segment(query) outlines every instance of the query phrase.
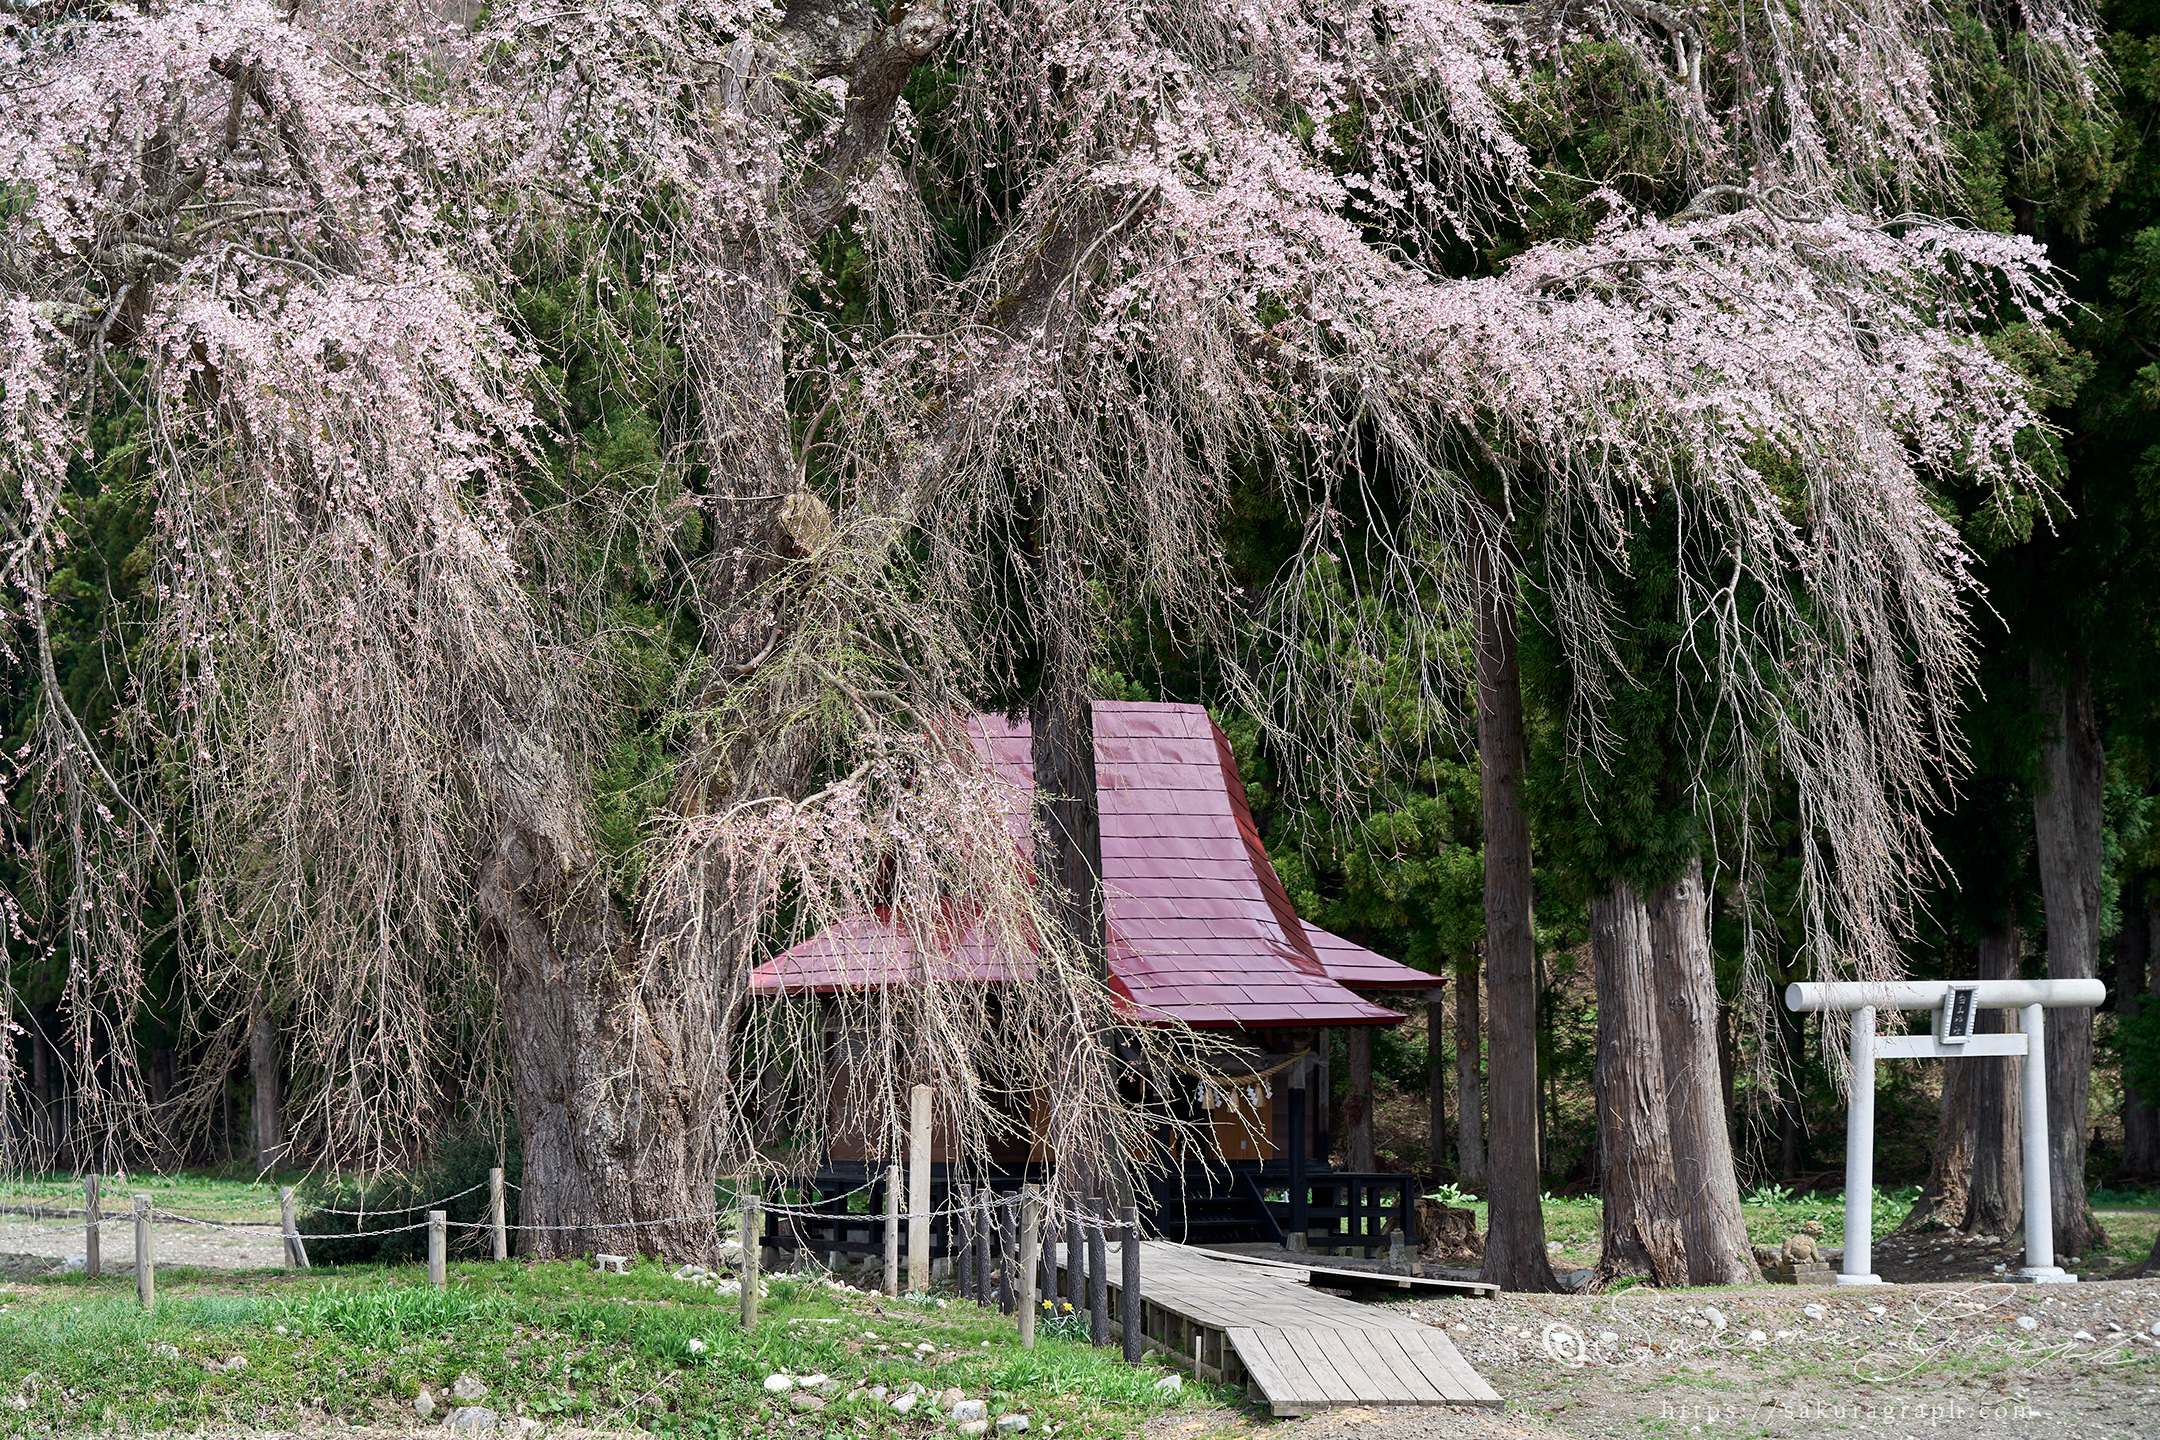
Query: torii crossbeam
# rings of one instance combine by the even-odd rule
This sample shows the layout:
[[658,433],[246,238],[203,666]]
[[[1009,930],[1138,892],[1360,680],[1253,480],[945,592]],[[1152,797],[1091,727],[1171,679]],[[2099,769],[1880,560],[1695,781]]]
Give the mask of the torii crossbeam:
[[[2106,988],[2097,978],[2060,980],[1928,981],[1883,983],[1801,983],[1788,986],[1784,1001],[1793,1012],[1845,1012],[1851,1014],[1850,1085],[1847,1132],[1844,1248],[1837,1284],[1881,1284],[1871,1268],[1875,1059],[1968,1057],[2024,1055],[2021,1093],[2025,1262],[2015,1278],[2033,1283],[2070,1283],[2079,1278],[2055,1265],[2049,1153],[2044,1011],[2049,1008],[2098,1006],[2105,1000]],[[1878,1037],[1875,1033],[1876,1012],[1882,1010],[1936,1010],[1936,1024],[1929,1034]],[[2020,1010],[2019,1033],[1976,1034],[1971,1024],[1975,1011],[1986,1008]]]

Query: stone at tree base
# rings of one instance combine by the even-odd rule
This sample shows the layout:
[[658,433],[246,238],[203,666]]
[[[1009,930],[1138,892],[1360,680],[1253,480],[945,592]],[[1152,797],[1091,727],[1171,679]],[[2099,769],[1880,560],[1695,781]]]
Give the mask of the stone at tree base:
[[452,1396],[459,1401],[472,1402],[485,1398],[488,1387],[468,1370],[458,1376],[451,1389]]
[[454,1430],[481,1433],[493,1432],[498,1428],[499,1418],[496,1411],[484,1407],[471,1406],[453,1409],[445,1422],[447,1428]]

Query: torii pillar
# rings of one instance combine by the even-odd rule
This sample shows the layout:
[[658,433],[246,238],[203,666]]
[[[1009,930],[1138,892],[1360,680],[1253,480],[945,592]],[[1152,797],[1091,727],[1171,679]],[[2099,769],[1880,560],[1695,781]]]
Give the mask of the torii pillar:
[[[2055,1265],[2048,1131],[2044,1013],[2047,1008],[2100,1005],[2106,997],[2105,985],[2097,979],[1794,984],[1786,989],[1786,1005],[1794,1012],[1843,1012],[1851,1016],[1845,1203],[1845,1241],[1837,1284],[1846,1285],[1882,1284],[1871,1268],[1875,1061],[1879,1058],[1973,1058],[1992,1055],[2024,1055],[2021,1097],[2026,1262],[2014,1278],[2033,1283],[2073,1283],[2079,1278]],[[1878,1010],[1935,1010],[1935,1028],[1926,1034],[1877,1037],[1875,1023]],[[2020,1010],[2020,1033],[1974,1034],[1970,1018],[1982,1007]]]

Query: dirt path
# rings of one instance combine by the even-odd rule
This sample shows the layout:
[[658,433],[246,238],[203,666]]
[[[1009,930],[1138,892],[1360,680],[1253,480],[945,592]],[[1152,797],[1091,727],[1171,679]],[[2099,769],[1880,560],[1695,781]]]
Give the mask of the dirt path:
[[[282,1241],[275,1223],[214,1227],[174,1222],[152,1224],[153,1241],[159,1265],[236,1269],[279,1266],[283,1263]],[[55,1267],[80,1266],[87,1246],[82,1222],[11,1216],[0,1217],[0,1277],[32,1278],[54,1272]],[[124,1214],[101,1225],[101,1262],[105,1270],[133,1272],[133,1219]]]

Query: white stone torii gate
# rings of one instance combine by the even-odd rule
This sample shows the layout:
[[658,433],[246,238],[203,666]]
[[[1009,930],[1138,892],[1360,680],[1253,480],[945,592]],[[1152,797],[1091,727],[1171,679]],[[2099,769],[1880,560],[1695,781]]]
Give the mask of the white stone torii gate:
[[[2044,1013],[2047,1008],[2099,1006],[2107,992],[2098,979],[2063,980],[1929,981],[1881,983],[1797,983],[1787,987],[1784,1001],[1792,1012],[1845,1012],[1851,1014],[1850,1089],[1847,1130],[1844,1247],[1838,1284],[1882,1284],[1871,1268],[1875,1061],[1879,1058],[1967,1058],[2024,1055],[2021,1096],[2025,1262],[2014,1278],[2035,1283],[2070,1283],[2078,1279],[2055,1265],[2048,1134]],[[1932,1033],[1879,1037],[1874,1033],[1877,1010],[1936,1010]],[[1984,1008],[2021,1010],[2020,1032],[1981,1034],[1972,1031],[1973,1013]]]

